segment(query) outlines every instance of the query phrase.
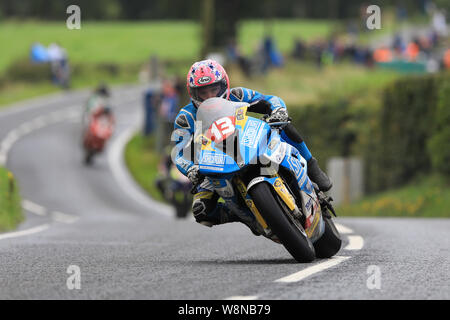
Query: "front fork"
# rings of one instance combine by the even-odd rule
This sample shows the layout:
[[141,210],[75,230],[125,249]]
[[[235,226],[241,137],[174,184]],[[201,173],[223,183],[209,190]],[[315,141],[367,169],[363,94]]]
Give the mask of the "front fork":
[[[320,206],[311,206],[313,211],[311,215],[305,215],[306,207],[299,210],[294,198],[282,180],[278,175],[271,177],[258,177],[251,180],[247,188],[240,178],[235,178],[236,185],[247,206],[254,215],[266,234],[270,234],[271,230],[264,219],[259,212],[248,193],[248,189],[259,183],[269,183],[281,200],[286,208],[296,221],[305,221],[305,225],[302,223],[304,230],[313,243],[320,238],[324,231],[323,220]],[[306,193],[302,192],[302,196],[307,197]],[[302,203],[306,203],[306,199],[302,199]]]
[[300,218],[302,213],[298,208],[293,197],[284,184],[282,180],[279,176],[272,177],[259,177],[252,180],[247,188],[243,182],[238,176],[233,179],[238,190],[245,202],[247,206],[253,214],[260,225],[266,234],[267,235],[271,234],[271,230],[264,219],[261,215],[250,196],[247,190],[257,183],[261,182],[266,181],[271,185],[292,214],[298,218]]

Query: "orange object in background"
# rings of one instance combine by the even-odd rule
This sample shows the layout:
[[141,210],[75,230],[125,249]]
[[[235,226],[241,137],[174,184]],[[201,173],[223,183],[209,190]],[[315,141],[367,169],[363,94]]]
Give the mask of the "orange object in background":
[[373,54],[373,58],[375,62],[388,62],[392,61],[393,57],[391,50],[388,48],[378,48],[380,49],[376,49]]
[[450,69],[450,49],[447,49],[444,54],[443,61],[446,69]]
[[416,43],[412,42],[410,43],[409,43],[406,49],[406,54],[408,59],[412,61],[414,61],[416,60],[418,55],[419,55],[420,49],[418,45]]

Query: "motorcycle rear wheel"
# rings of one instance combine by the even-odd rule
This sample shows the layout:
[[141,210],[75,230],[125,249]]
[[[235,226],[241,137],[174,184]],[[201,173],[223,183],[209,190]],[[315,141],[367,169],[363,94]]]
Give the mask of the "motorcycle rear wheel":
[[266,183],[258,183],[248,191],[260,213],[270,228],[279,239],[283,245],[296,261],[303,263],[313,261],[315,258],[315,250],[313,245],[310,240],[306,235],[303,229],[303,233],[290,220],[279,203],[270,186]]
[[95,154],[95,152],[91,151],[86,151],[84,161],[85,165],[90,166],[88,165],[92,165],[93,161],[93,158]]

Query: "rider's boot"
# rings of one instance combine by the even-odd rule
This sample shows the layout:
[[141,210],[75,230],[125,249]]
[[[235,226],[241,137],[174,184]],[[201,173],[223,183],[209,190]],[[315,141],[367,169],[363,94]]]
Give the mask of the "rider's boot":
[[[217,225],[234,222],[240,222],[246,225],[254,235],[258,236],[262,235],[278,243],[280,242],[275,235],[266,235],[262,228],[250,212],[242,212],[242,217],[234,212],[227,206],[223,203],[218,202],[218,194],[210,190],[203,189],[194,195],[192,210],[194,216],[197,222],[205,226],[210,227]],[[237,207],[235,210],[239,210]]]
[[332,185],[332,183],[328,176],[321,170],[316,159],[314,157],[310,157],[312,158],[307,162],[308,167],[307,168],[309,178],[315,183],[316,183],[320,190],[325,192],[331,189]]
[[266,234],[265,232],[256,219],[252,219],[251,221],[242,219],[242,218],[235,214],[232,214],[234,221],[240,222],[246,225],[256,237],[262,235],[267,238],[277,243],[281,243],[277,236],[271,232],[270,234]]

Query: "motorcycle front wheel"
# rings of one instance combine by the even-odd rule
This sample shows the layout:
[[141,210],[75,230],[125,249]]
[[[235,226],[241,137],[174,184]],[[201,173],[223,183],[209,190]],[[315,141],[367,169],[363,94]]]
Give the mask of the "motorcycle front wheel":
[[255,205],[262,216],[267,223],[269,227],[279,239],[283,245],[296,261],[303,263],[312,261],[316,258],[314,246],[304,231],[301,226],[294,224],[284,211],[284,210],[278,201],[278,196],[274,194],[273,190],[268,183],[263,182],[255,185],[248,191]]

